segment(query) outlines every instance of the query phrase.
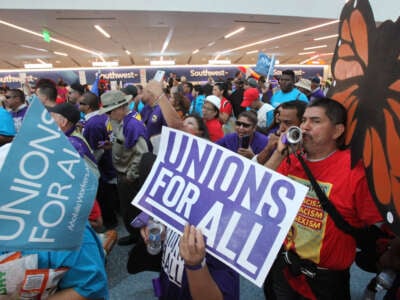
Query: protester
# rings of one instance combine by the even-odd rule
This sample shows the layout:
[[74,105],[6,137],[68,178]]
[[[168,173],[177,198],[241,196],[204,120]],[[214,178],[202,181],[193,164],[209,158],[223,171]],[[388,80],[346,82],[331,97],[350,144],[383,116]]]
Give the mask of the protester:
[[13,119],[10,113],[5,109],[1,106],[0,107],[0,146],[1,146],[12,141],[16,133],[15,131]]
[[302,78],[297,82],[296,81],[295,85],[302,93],[306,95],[309,100],[310,100],[311,94],[311,89],[312,91],[311,85],[311,81],[308,79]]
[[250,88],[245,90],[243,100],[241,106],[255,110],[257,113],[257,118],[258,120],[257,125],[260,130],[264,130],[272,123],[273,119],[273,114],[274,108],[269,104],[262,102],[259,97],[259,92],[257,88]]
[[306,103],[300,100],[291,101],[282,103],[279,107],[278,111],[276,118],[277,128],[272,132],[268,134],[268,144],[255,158],[259,164],[265,164],[272,154],[276,147],[279,139],[282,134],[286,132],[289,127],[294,126],[300,126],[304,111],[306,107]]
[[[167,228],[164,244],[162,264],[162,270],[160,276],[160,281],[162,293],[161,299],[177,300],[182,299],[239,299],[239,278],[238,274],[222,263],[205,252],[205,245],[203,236],[200,231],[192,226],[187,225],[181,238],[180,243],[174,242],[179,240],[177,233]],[[160,84],[155,81],[150,81],[147,87],[148,90],[155,95],[159,95],[159,104],[166,119],[169,126],[177,129],[181,129],[189,133],[206,138],[207,138],[207,130],[200,118],[191,116],[182,121],[167,99],[163,94]],[[142,235],[146,243],[148,242],[148,233],[145,226],[142,230]],[[173,271],[169,266],[175,266]]]
[[317,76],[316,76],[311,79],[311,91],[310,100],[313,100],[317,98],[325,97],[325,95],[322,89],[321,90],[321,85],[320,78]]
[[64,133],[68,138],[71,143],[80,155],[85,158],[89,160],[96,166],[97,163],[92,151],[92,150],[86,140],[76,126],[80,119],[80,113],[76,106],[70,103],[66,102],[66,103],[59,104],[53,107],[48,108],[48,110],[51,114],[57,124]]
[[205,97],[203,87],[200,85],[196,85],[193,87],[194,91],[194,99],[191,103],[189,111],[189,114],[196,114],[202,117],[202,108],[204,103]]
[[[241,155],[250,159],[251,159],[257,154],[262,151],[268,142],[268,137],[256,131],[257,127],[257,118],[256,114],[252,111],[245,111],[240,114],[235,124],[235,133],[231,133],[226,135],[221,139],[216,142],[216,143]],[[248,144],[244,146],[244,140],[247,139]]]
[[227,98],[228,98],[228,95],[227,84],[223,82],[216,82],[213,88],[213,95],[218,97],[220,100],[219,114],[218,117],[220,121],[223,126],[224,133],[228,133],[233,132],[232,123],[233,122],[232,117],[232,106],[230,102]]
[[280,103],[296,100],[300,100],[308,103],[308,97],[302,93],[296,88],[294,87],[295,79],[295,73],[291,70],[283,70],[279,82],[280,90],[274,93],[271,99],[271,105],[276,108]]
[[138,191],[140,187],[138,183],[139,172],[138,167],[143,154],[148,151],[148,147],[146,139],[146,129],[144,124],[137,119],[137,112],[129,112],[128,104],[133,95],[126,95],[120,91],[109,91],[101,95],[102,108],[98,114],[107,113],[112,129],[113,138],[112,139],[112,156],[113,164],[117,172],[118,180],[117,186],[120,203],[120,209],[126,229],[130,234],[117,240],[119,245],[128,245],[137,241],[140,236],[139,231],[131,227],[130,224],[134,217],[140,213],[140,210],[130,204],[132,200]]
[[203,114],[203,118],[205,121],[210,136],[210,140],[214,142],[220,139],[225,135],[222,129],[222,125],[218,117],[219,116],[220,98],[214,95],[211,95],[206,97],[202,110]]
[[[313,189],[310,189],[285,240],[283,250],[278,256],[270,272],[264,287],[267,299],[324,299],[350,299],[350,289],[349,284],[350,278],[349,269],[355,257],[356,245],[354,238],[338,228],[330,215],[323,210]],[[306,109],[300,126],[303,133],[303,142],[304,160],[330,201],[336,208],[341,216],[352,226],[361,227],[381,222],[382,218],[373,202],[372,197],[369,191],[364,169],[360,161],[352,170],[349,150],[343,150],[346,119],[346,109],[336,101],[326,98],[322,98],[311,102]],[[287,146],[280,139],[277,149],[265,165],[295,180],[310,186],[310,182],[298,159],[292,154],[286,160]]]
[[119,206],[117,188],[117,174],[112,162],[111,138],[112,130],[110,126],[108,118],[106,114],[99,114],[99,99],[94,93],[88,92],[84,94],[79,106],[81,111],[85,112],[85,118],[83,130],[83,134],[88,143],[91,147],[95,156],[100,174],[97,196],[97,199],[100,205],[105,228],[110,229],[114,228],[118,225],[117,212],[119,210]]
[[22,122],[25,115],[28,109],[28,106],[25,100],[25,96],[23,92],[21,90],[17,89],[9,89],[6,93],[5,98],[6,98],[4,102],[6,107],[10,112],[13,118],[15,130],[18,133],[22,125]]
[[80,83],[76,82],[76,83],[71,84],[68,96],[68,102],[74,104],[74,105],[78,105],[82,97],[82,96],[85,92],[85,88]]
[[52,107],[56,105],[57,93],[56,85],[55,84],[52,80],[44,78],[40,78],[37,83],[35,87],[37,96],[44,106],[48,108],[48,107]]
[[[157,97],[160,95],[155,95],[145,87],[142,94],[142,101],[145,105],[140,113],[142,120],[146,126],[147,130],[147,135],[146,137],[149,142],[149,150],[152,151],[154,147],[158,149],[158,145],[161,132],[163,126],[167,125],[160,108],[158,104]],[[152,102],[152,105],[148,104]]]
[[[85,299],[108,299],[107,277],[104,266],[104,256],[102,247],[97,238],[95,233],[87,221],[83,233],[83,238],[81,246],[76,250],[43,251],[31,250],[27,250],[21,251],[23,256],[34,254],[38,254],[38,268],[42,272],[50,269],[67,268],[67,271],[60,279],[56,293],[49,298],[56,300],[59,299],[74,299],[78,300]],[[0,147],[0,171],[4,162],[11,144]],[[66,123],[61,118],[68,118],[60,114],[64,114],[61,110],[56,113],[51,113],[57,118],[56,122],[64,127]],[[73,114],[69,114],[71,112],[68,108],[63,111],[72,117],[71,119],[76,120],[72,115],[80,115],[77,111]],[[67,123],[72,122],[68,119]]]
[[182,119],[186,116],[189,110],[190,106],[190,102],[187,97],[179,93],[172,93],[170,99],[171,103]]

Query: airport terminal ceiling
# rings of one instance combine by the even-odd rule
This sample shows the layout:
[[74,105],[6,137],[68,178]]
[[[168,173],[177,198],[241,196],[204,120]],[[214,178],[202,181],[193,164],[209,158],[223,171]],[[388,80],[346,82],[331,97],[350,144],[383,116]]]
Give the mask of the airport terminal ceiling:
[[[243,2],[232,1],[229,6],[202,0],[203,6],[197,3],[192,5],[192,13],[188,2],[178,1],[167,7],[163,1],[151,1],[149,7],[144,3],[121,1],[110,2],[94,1],[85,1],[84,5],[78,5],[79,0],[61,4],[48,1],[35,2],[21,1],[13,4],[0,2],[0,26],[1,30],[0,51],[0,69],[8,69],[23,68],[25,64],[49,63],[56,67],[91,67],[94,62],[115,62],[120,66],[139,65],[149,65],[152,60],[174,61],[175,65],[198,64],[206,64],[211,60],[228,60],[233,64],[254,64],[257,60],[257,53],[261,51],[269,55],[275,55],[280,64],[317,63],[329,64],[336,41],[335,35],[339,29],[337,21],[343,1],[336,1],[325,6],[326,12],[320,1],[305,0],[297,10],[292,5],[300,6],[297,2],[286,0],[280,1],[281,11],[276,3],[268,8],[257,3],[243,7]],[[378,20],[393,18],[393,10],[400,12],[400,1],[382,1],[395,8],[386,7],[387,15],[382,14],[381,5],[375,5],[375,0],[370,1]],[[108,33],[108,38],[94,28],[97,24]],[[122,10],[124,2],[127,8]]]

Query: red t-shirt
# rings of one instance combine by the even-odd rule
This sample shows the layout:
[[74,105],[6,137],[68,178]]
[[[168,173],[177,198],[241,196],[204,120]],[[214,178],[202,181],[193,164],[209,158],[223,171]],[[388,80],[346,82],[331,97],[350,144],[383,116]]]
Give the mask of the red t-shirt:
[[[299,210],[285,241],[286,248],[294,250],[301,258],[311,260],[321,267],[337,270],[342,270],[348,268],[354,260],[356,248],[356,244],[353,238],[336,227],[334,222],[328,214],[322,208],[314,190],[310,189]],[[361,163],[357,164],[351,171],[350,167],[351,163],[349,150],[342,151],[338,150],[329,157],[321,161],[313,162],[305,161],[319,184],[338,211],[352,226],[361,227],[383,221],[373,201],[368,188],[365,172]],[[312,186],[299,161],[292,155],[289,164],[286,160],[280,165],[277,171],[309,187]]]
[[205,122],[209,133],[210,139],[213,143],[214,142],[220,139],[224,136],[224,131],[223,133],[222,125],[217,118],[214,118],[214,119],[206,121],[205,119]]
[[221,100],[220,109],[220,113],[225,113],[230,116],[232,115],[232,106],[230,102],[225,98],[223,97]]
[[93,206],[88,219],[91,221],[95,221],[100,218],[102,213],[101,214],[101,209],[97,200],[95,199]]

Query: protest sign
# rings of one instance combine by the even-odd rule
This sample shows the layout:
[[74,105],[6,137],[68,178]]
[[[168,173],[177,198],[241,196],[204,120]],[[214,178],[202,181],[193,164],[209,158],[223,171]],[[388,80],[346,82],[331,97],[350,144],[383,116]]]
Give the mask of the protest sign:
[[0,250],[22,250],[27,249],[50,250],[73,249],[80,247],[85,225],[96,195],[98,180],[91,168],[80,156],[39,100],[35,100],[30,106],[20,131],[13,142],[0,172],[0,181],[2,185],[0,201]]
[[308,188],[249,160],[231,151],[205,140],[183,132],[163,127],[159,153],[148,178],[132,203],[151,215],[161,220],[178,233],[182,233],[185,224],[190,223],[201,229],[206,239],[208,252],[234,269],[244,277],[261,287],[303,200]]

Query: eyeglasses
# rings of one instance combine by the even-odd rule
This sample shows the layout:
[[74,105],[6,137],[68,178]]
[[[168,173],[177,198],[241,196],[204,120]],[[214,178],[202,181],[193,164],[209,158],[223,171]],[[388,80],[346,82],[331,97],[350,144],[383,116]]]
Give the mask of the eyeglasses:
[[243,126],[244,128],[248,128],[252,126],[252,124],[245,123],[243,122],[237,121],[235,122],[236,126],[241,127],[239,126]]

